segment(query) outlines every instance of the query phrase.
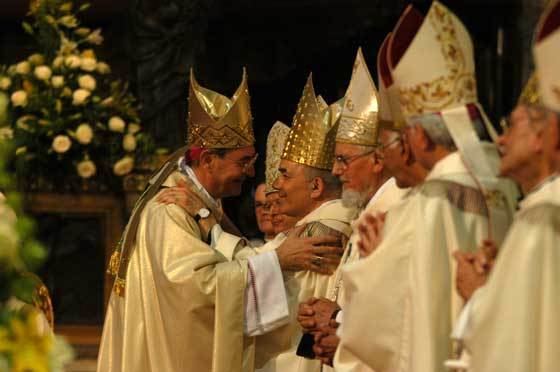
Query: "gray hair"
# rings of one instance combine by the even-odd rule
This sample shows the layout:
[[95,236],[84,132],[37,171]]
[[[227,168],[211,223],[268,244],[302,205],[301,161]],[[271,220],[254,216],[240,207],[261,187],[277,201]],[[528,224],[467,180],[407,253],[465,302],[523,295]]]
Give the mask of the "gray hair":
[[[417,122],[426,132],[431,141],[435,144],[440,145],[450,151],[456,151],[457,149],[456,145],[442,117],[437,114],[429,114],[420,116],[414,118],[414,122]],[[485,125],[480,118],[476,118],[471,120],[473,127],[480,141],[488,141],[490,138],[485,126]]]
[[320,169],[308,166],[304,166],[304,175],[306,180],[310,181],[315,178],[321,178],[325,186],[325,193],[328,195],[335,195],[339,197],[342,189],[342,185],[338,177],[332,175],[331,171],[329,170]]

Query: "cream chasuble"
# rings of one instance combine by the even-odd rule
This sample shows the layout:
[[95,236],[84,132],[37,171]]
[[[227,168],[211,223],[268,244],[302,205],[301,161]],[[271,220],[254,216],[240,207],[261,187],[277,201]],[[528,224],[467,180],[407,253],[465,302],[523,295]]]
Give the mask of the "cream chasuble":
[[[248,261],[256,257],[253,249],[243,246],[241,238],[223,232],[211,247],[203,241],[197,223],[178,206],[159,204],[153,197],[145,206],[140,215],[133,252],[130,256],[123,296],[113,292],[109,302],[99,354],[98,372],[172,372],[195,371],[230,372],[253,371],[254,355],[254,338],[244,336],[244,302],[248,280]],[[179,179],[191,184],[191,179],[175,170],[163,183],[163,187],[175,187]]]
[[465,345],[471,356],[470,365],[472,372],[535,372],[556,371],[560,370],[560,354],[558,350],[560,341],[560,178],[554,178],[531,193],[520,204],[520,209],[498,255],[497,261],[486,285],[475,293],[471,301],[472,305],[465,340]]
[[[260,363],[264,364],[258,371],[265,372],[277,372],[284,371],[297,372],[320,371],[321,363],[317,360],[309,360],[296,355],[297,346],[302,336],[302,332],[296,318],[299,303],[305,301],[311,297],[329,297],[328,289],[333,286],[332,282],[337,276],[337,272],[330,276],[305,271],[292,274],[285,274],[286,280],[286,287],[289,299],[291,320],[289,324],[269,334],[257,337],[256,345],[257,349],[256,362],[258,368]],[[350,221],[353,211],[344,207],[340,199],[326,202],[299,221],[296,226],[307,225],[301,236],[341,235],[346,243],[351,233]],[[285,343],[287,340],[291,347],[275,357],[278,343]]]
[[[402,199],[407,191],[398,187],[394,178],[390,178],[379,188],[360,215],[351,225],[355,228],[365,214],[385,213],[393,206],[399,203]],[[333,362],[335,370],[348,372],[371,371],[371,369],[349,353],[346,349],[338,346]],[[345,251],[345,256],[341,262],[341,266],[349,264],[360,259],[357,243],[359,239],[359,235],[353,228],[353,231]],[[331,288],[329,288],[328,293],[334,296],[337,302],[342,309],[341,315],[345,308],[344,299],[344,288],[340,279],[331,282]],[[329,366],[323,365],[323,372],[334,370]],[[342,323],[338,328],[337,333],[342,332]],[[341,275],[341,267],[336,274]]]
[[[502,241],[511,222],[516,195],[510,181],[479,178],[485,192],[480,192],[472,177],[465,167],[459,153],[455,152],[440,160],[428,175],[424,183],[412,189],[402,201],[388,212],[384,229],[384,239],[375,252],[366,258],[347,266],[343,271],[343,283],[345,290],[345,304],[341,345],[377,372],[391,371],[422,372],[444,371],[443,362],[450,356],[451,348],[449,336],[453,322],[463,304],[454,289],[455,270],[451,253],[460,248],[473,252],[489,234],[489,215],[491,220],[491,237],[498,242]],[[484,147],[494,166],[498,163],[497,151],[490,145]]]

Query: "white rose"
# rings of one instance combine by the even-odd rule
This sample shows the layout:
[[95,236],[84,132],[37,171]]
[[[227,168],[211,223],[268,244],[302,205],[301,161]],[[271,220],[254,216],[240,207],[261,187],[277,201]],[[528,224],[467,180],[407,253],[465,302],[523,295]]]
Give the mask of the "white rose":
[[82,89],[77,89],[77,90],[73,92],[73,100],[72,104],[76,106],[83,105],[89,97],[91,94],[88,90]]
[[5,76],[0,78],[0,89],[5,90],[9,89],[12,83],[11,79],[8,77]]
[[44,64],[45,60],[44,56],[40,54],[36,53],[37,54],[34,54],[29,57],[28,56],[28,61],[37,66]]
[[136,149],[137,143],[135,138],[134,135],[130,134],[126,134],[123,138],[123,143],[122,141],[123,148],[125,151],[130,152],[134,151]]
[[34,71],[34,75],[40,80],[47,81],[52,76],[52,72],[50,68],[46,66],[37,66]]
[[107,63],[103,62],[98,62],[96,68],[98,73],[103,74],[107,74],[111,72],[111,68],[110,67]]
[[65,135],[58,135],[53,139],[52,146],[53,150],[58,153],[61,154],[67,152],[70,148],[72,144],[72,143],[69,137]]
[[64,57],[60,56],[58,56],[53,60],[52,64],[53,68],[59,69],[57,68],[59,68],[63,65],[64,61]]
[[124,120],[117,116],[115,116],[110,118],[109,123],[109,129],[114,132],[119,132],[123,133],[125,129],[126,125],[124,121]]
[[24,107],[27,105],[28,101],[27,94],[26,92],[22,90],[18,90],[11,95],[11,100],[14,107]]
[[73,92],[72,91],[69,87],[64,87],[62,91],[61,92],[61,96],[64,97],[68,97],[72,96]]
[[81,68],[82,70],[90,72],[95,70],[97,66],[97,62],[96,59],[87,57],[81,59]]
[[115,175],[119,176],[123,176],[131,172],[134,166],[134,160],[133,158],[129,156],[125,156],[114,164],[113,171]]
[[141,130],[141,126],[139,124],[135,123],[130,123],[128,127],[128,133],[132,134],[136,134],[137,133]]
[[15,68],[16,73],[20,74],[21,75],[29,74],[31,70],[31,65],[28,61],[25,61],[18,63]]
[[71,56],[66,57],[64,62],[66,66],[72,69],[76,69],[80,67],[81,63],[81,59],[79,56],[73,55],[69,55]]
[[64,76],[56,75],[57,76],[53,76],[51,80],[51,83],[54,88],[60,88],[64,86],[65,81]]
[[95,45],[99,45],[103,42],[103,38],[101,35],[101,29],[97,29],[87,36],[86,40],[90,43]]
[[77,171],[79,176],[86,179],[91,177],[96,174],[96,166],[94,162],[90,160],[83,160],[77,164]]
[[79,143],[86,145],[90,143],[93,137],[93,131],[90,125],[86,123],[81,123],[78,127],[76,131],[76,138]]
[[78,23],[77,18],[71,15],[66,15],[68,16],[64,16],[58,19],[58,23],[59,23],[69,28],[72,28],[77,27]]
[[80,87],[80,88],[85,89],[91,91],[95,90],[96,86],[96,81],[94,77],[90,75],[83,75],[78,78],[78,83]]
[[1,127],[0,130],[0,141],[7,140],[9,140],[13,138],[13,130],[9,127]]

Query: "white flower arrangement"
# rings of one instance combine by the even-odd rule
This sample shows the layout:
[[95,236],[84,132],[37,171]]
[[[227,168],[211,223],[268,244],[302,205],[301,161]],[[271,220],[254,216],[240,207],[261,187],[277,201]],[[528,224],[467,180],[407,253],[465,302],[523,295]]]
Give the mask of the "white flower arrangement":
[[[118,178],[131,172],[135,165],[147,159],[152,154],[152,140],[142,129],[134,99],[127,91],[127,86],[111,77],[111,67],[105,62],[99,60],[92,46],[99,45],[104,41],[100,29],[92,30],[81,25],[77,14],[87,6],[75,7],[73,0],[43,0],[32,2],[31,14],[33,22],[24,24],[25,30],[39,40],[39,46],[50,45],[49,49],[34,53],[24,60],[11,66],[0,66],[0,93],[5,95],[5,119],[0,124],[0,141],[12,137],[17,149],[16,170],[31,177],[40,171],[45,171],[45,177],[59,179],[62,183],[65,177],[75,177],[83,179],[95,179],[117,185]],[[43,43],[42,38],[55,38]],[[0,119],[3,110],[0,103]]]

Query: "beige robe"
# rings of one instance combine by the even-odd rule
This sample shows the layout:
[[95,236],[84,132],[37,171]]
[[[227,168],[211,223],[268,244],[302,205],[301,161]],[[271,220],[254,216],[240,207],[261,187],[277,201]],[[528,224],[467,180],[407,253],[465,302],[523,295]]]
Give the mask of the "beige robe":
[[[483,240],[489,236],[489,215],[491,219],[491,236],[498,242],[502,241],[511,222],[516,195],[511,183],[495,179],[478,179],[486,192],[480,192],[470,173],[466,169],[459,153],[455,152],[440,160],[428,175],[424,183],[411,190],[402,202],[389,211],[384,230],[384,239],[375,252],[365,259],[347,266],[343,271],[346,305],[343,315],[343,330],[341,343],[347,350],[377,372],[393,371],[422,372],[444,371],[443,363],[450,355],[451,344],[449,336],[453,322],[463,304],[454,289],[455,268],[451,253],[459,248],[473,252]],[[497,153],[494,148],[487,146],[487,152],[492,158],[495,167],[498,162]]]
[[[289,324],[268,335],[257,337],[257,364],[259,368],[259,361],[268,361],[257,370],[264,372],[278,372],[282,371],[303,372],[320,371],[321,363],[317,360],[309,360],[296,355],[297,347],[302,336],[302,331],[297,320],[297,312],[299,303],[305,301],[311,297],[329,297],[329,289],[334,287],[333,281],[338,277],[336,272],[331,276],[306,271],[293,274],[286,274],[286,286],[290,301],[290,312],[292,319]],[[316,236],[330,234],[342,234],[346,242],[351,233],[350,223],[352,214],[351,210],[343,206],[340,198],[325,203],[310,213],[296,224],[296,226],[307,225],[302,234],[304,236]],[[287,339],[291,347],[280,354],[273,357],[269,350],[277,350],[270,346],[278,342],[285,342]]]
[[465,339],[465,344],[471,355],[470,365],[473,372],[544,372],[560,370],[560,354],[558,349],[560,339],[560,177],[546,183],[537,190],[528,195],[520,204],[520,209],[510,230],[501,248],[494,268],[486,285],[475,293],[471,307],[468,329]]
[[[244,309],[244,291],[247,280],[247,256],[255,254],[253,250],[237,244],[241,239],[223,232],[214,250],[203,241],[197,223],[178,206],[160,204],[153,199],[148,201],[141,214],[136,236],[135,246],[128,265],[124,298],[113,292],[109,302],[99,353],[98,372],[172,372],[195,371],[230,372],[253,371],[254,338],[245,337],[243,333]],[[180,179],[188,182],[189,178],[178,172],[173,172],[162,186],[174,187]]]
[[[360,259],[359,251],[357,245],[359,239],[359,235],[355,229],[363,217],[367,214],[385,213],[392,207],[400,202],[409,189],[402,189],[397,186],[394,178],[390,178],[386,183],[382,185],[369,202],[358,218],[352,223],[353,231],[345,251],[345,256],[341,262],[341,265],[348,265]],[[357,358],[348,350],[343,345],[339,345],[336,351],[333,361],[334,370],[348,372],[368,372],[373,371]],[[344,288],[340,279],[332,282],[337,284],[337,288],[329,288],[329,293],[336,293],[336,300],[338,304],[343,311],[346,306],[344,300]],[[331,367],[324,365],[323,372],[332,371]],[[344,325],[340,325],[337,333],[342,334]],[[342,273],[341,267],[337,272],[340,277]]]

